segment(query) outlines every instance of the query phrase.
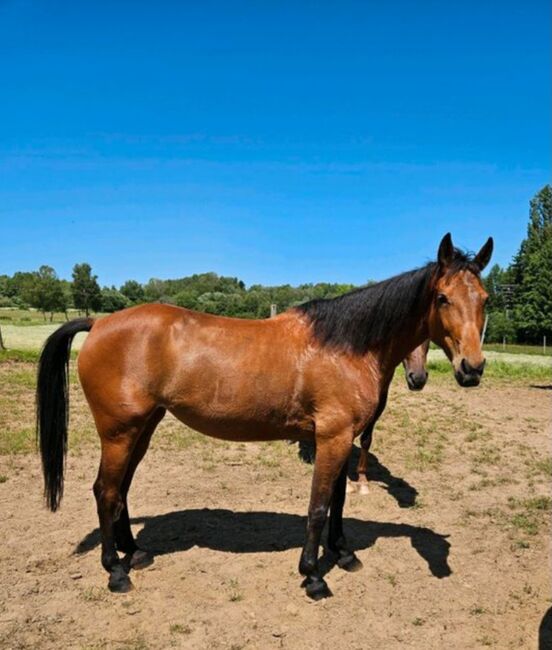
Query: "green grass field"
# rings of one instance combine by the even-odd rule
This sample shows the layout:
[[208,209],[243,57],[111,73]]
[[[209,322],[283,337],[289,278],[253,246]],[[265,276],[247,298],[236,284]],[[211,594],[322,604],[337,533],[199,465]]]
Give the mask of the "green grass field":
[[485,350],[497,352],[503,352],[513,354],[543,355],[552,357],[552,340],[544,351],[543,346],[515,344],[506,344],[505,346],[499,343],[486,343],[484,346]]
[[[0,326],[9,325],[14,325],[22,327],[52,324],[60,324],[66,322],[65,314],[61,313],[55,313],[51,322],[49,313],[45,319],[43,314],[35,309],[26,309],[0,308]],[[76,310],[72,309],[68,311],[68,319],[76,318],[81,314]]]

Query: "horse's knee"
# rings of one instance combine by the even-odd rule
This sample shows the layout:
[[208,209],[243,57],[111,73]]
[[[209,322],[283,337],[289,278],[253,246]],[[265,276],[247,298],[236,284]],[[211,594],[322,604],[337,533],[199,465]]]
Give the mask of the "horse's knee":
[[309,510],[308,517],[308,525],[309,529],[313,530],[322,529],[326,521],[327,515],[327,507],[323,506],[319,506]]
[[124,507],[124,502],[118,489],[103,489],[101,486],[97,487],[97,483],[94,484],[94,492],[96,496],[99,517],[108,517],[112,522],[116,522],[119,518]]

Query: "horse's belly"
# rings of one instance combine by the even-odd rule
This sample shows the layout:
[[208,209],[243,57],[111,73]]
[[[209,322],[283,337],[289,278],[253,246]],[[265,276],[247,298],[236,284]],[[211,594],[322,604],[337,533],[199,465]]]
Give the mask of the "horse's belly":
[[314,424],[308,417],[300,418],[290,418],[283,415],[279,416],[272,414],[265,417],[257,417],[253,414],[224,412],[226,413],[215,413],[209,410],[201,410],[196,407],[191,408],[183,407],[174,407],[169,409],[171,413],[186,425],[199,432],[209,436],[221,439],[239,441],[256,441],[286,439],[291,440],[300,440],[311,439],[314,434]]

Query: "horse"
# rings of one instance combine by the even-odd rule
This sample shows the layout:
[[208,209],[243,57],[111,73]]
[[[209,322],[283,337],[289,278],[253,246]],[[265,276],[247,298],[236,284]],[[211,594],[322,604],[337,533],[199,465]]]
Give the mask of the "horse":
[[[493,241],[490,237],[474,257],[455,249],[449,232],[440,242],[436,262],[329,300],[316,299],[265,320],[237,319],[201,313],[166,304],[146,304],[126,309],[101,319],[81,318],[65,323],[47,339],[38,364],[37,393],[37,435],[41,455],[46,503],[53,512],[59,507],[63,492],[68,422],[68,367],[72,338],[79,332],[89,332],[78,356],[78,375],[101,441],[101,462],[94,485],[101,539],[101,563],[109,575],[108,589],[125,593],[133,586],[126,569],[143,567],[153,562],[152,554],[138,548],[131,532],[127,496],[136,469],[146,452],[154,430],[167,411],[192,428],[211,437],[234,441],[315,440],[317,449],[308,511],[306,537],[298,565],[307,596],[316,600],[332,595],[319,567],[318,554],[322,531],[330,510],[327,544],[339,567],[352,572],[362,565],[347,543],[342,520],[347,474],[346,463],[355,439],[373,419],[399,362],[428,337],[445,351],[460,387],[479,385],[485,364],[480,342],[486,295],[479,275],[492,255]],[[129,560],[122,563],[119,551]]]
[[[346,493],[357,491],[361,494],[368,494],[368,481],[367,477],[368,461],[368,453],[372,443],[373,430],[379,418],[385,409],[387,401],[387,392],[381,395],[380,403],[373,417],[361,435],[361,446],[356,468],[352,476],[353,480],[347,481]],[[427,356],[430,343],[428,339],[408,354],[402,361],[407,385],[410,391],[421,391],[427,382],[428,374],[426,367]],[[311,441],[301,441],[299,445],[299,458],[309,464],[313,464],[315,457],[315,444]]]

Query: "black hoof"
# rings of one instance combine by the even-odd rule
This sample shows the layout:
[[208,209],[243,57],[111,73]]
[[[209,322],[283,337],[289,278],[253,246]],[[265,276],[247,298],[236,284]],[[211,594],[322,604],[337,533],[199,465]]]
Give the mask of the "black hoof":
[[355,572],[361,570],[363,566],[361,561],[356,557],[354,553],[348,553],[348,554],[340,556],[337,561],[338,567],[346,571],[351,572]]
[[108,587],[111,592],[118,593],[126,593],[130,591],[133,587],[129,577],[125,572],[122,566],[114,570],[110,574],[108,583]]
[[332,596],[333,595],[328,586],[326,582],[321,578],[308,578],[304,581],[303,586],[305,587],[307,596],[313,600],[318,601]]
[[138,549],[131,556],[129,565],[131,569],[138,570],[145,568],[151,565],[154,561],[153,555],[146,551]]

